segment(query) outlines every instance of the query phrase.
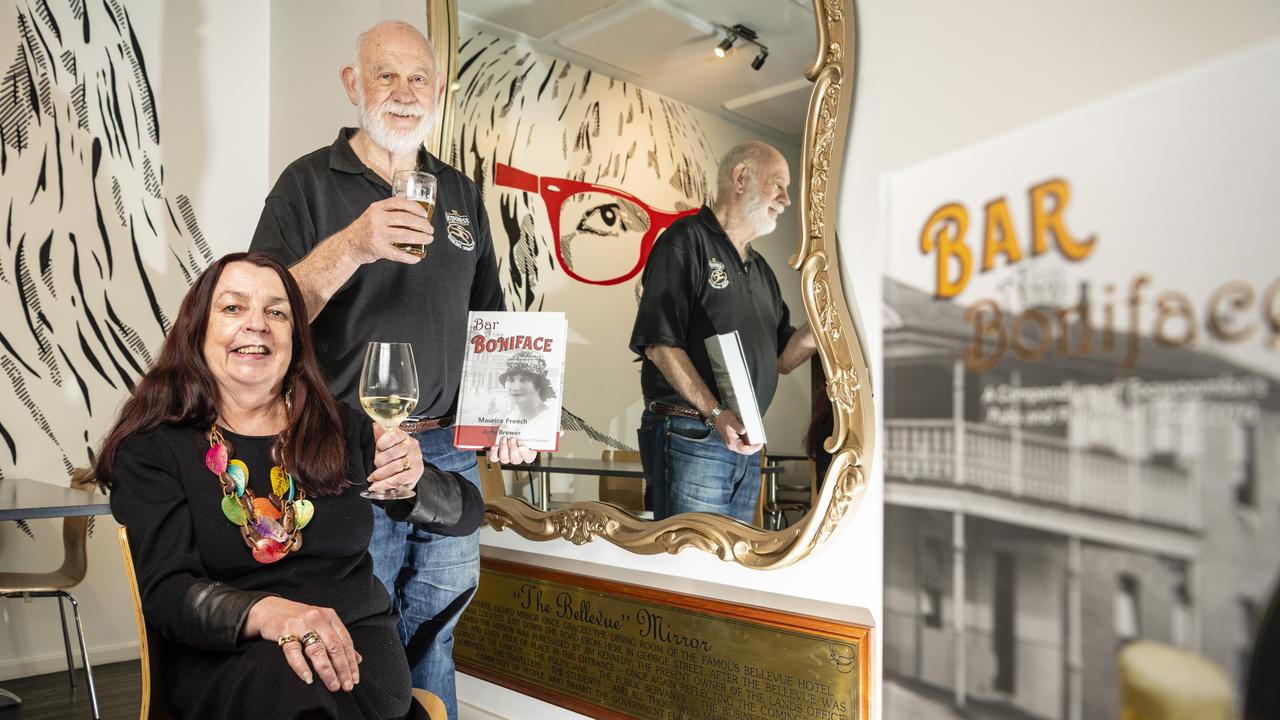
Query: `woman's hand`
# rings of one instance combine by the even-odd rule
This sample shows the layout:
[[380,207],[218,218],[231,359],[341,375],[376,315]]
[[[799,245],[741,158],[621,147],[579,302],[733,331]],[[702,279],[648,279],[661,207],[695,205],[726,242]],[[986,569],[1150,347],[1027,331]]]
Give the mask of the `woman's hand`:
[[384,493],[399,489],[413,489],[421,478],[424,471],[424,461],[421,449],[417,441],[399,429],[385,430],[375,422],[373,429],[377,452],[374,457],[375,471],[367,478],[370,484],[369,491],[376,493]]
[[530,449],[522,442],[512,437],[499,437],[494,445],[489,448],[488,458],[491,463],[526,464],[533,462],[537,456],[537,451]]
[[[289,665],[307,685],[313,682],[312,668],[329,691],[334,692],[339,690],[350,691],[359,681],[359,663],[363,660],[355,649],[350,635],[334,610],[300,603],[277,597],[267,597],[251,606],[242,633],[242,637],[259,637],[266,641],[277,643],[284,638],[281,648]],[[320,639],[302,642],[313,632]]]

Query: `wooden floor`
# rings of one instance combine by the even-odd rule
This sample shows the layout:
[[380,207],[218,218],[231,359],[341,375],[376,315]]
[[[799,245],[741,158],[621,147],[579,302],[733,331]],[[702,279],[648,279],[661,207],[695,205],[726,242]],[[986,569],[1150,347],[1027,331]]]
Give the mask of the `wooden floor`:
[[[0,687],[22,697],[22,703],[16,707],[0,708],[0,720],[71,720],[92,718],[87,684],[83,671],[77,671],[77,686],[72,689],[66,671],[44,675],[0,681]],[[138,719],[140,704],[140,668],[137,660],[94,666],[94,677],[101,719],[106,720]]]

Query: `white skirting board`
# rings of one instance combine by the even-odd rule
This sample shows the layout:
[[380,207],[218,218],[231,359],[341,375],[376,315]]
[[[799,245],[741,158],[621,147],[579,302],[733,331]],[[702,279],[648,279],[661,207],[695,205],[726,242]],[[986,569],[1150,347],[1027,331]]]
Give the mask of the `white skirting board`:
[[[61,652],[13,659],[0,659],[0,681],[64,671],[66,667],[66,654]],[[107,664],[140,658],[137,639],[132,641],[89,648],[90,661],[95,668]],[[79,647],[76,641],[74,628],[71,628],[72,655],[76,668],[83,667]]]

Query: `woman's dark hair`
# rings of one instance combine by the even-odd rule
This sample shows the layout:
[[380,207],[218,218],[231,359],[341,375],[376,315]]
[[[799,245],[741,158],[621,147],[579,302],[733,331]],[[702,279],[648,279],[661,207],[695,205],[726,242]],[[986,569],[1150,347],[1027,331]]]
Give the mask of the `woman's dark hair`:
[[218,390],[203,353],[214,290],[225,268],[231,263],[242,262],[274,270],[284,286],[292,312],[292,358],[284,379],[284,388],[291,393],[287,427],[287,440],[281,449],[285,464],[312,495],[338,494],[346,484],[347,459],[337,404],[327,389],[314,352],[305,302],[298,284],[284,266],[265,254],[231,253],[214,262],[196,280],[181,302],[178,314],[155,362],[139,381],[102,444],[94,465],[94,478],[102,487],[111,488],[116,454],[121,443],[131,435],[169,424],[207,429],[216,421]]

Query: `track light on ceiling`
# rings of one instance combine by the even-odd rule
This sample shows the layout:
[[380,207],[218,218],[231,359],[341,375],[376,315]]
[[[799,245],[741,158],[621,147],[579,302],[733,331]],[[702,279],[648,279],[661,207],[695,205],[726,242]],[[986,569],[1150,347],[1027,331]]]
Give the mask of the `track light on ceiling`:
[[720,58],[725,58],[736,42],[741,39],[758,47],[758,53],[751,63],[752,69],[757,71],[762,68],[769,54],[768,48],[759,41],[757,32],[743,24],[737,24],[732,27],[719,26],[727,33],[725,38],[718,44],[714,51],[715,55]]
[[728,52],[733,46],[737,36],[732,33],[719,43],[714,52],[718,58],[724,58]]

